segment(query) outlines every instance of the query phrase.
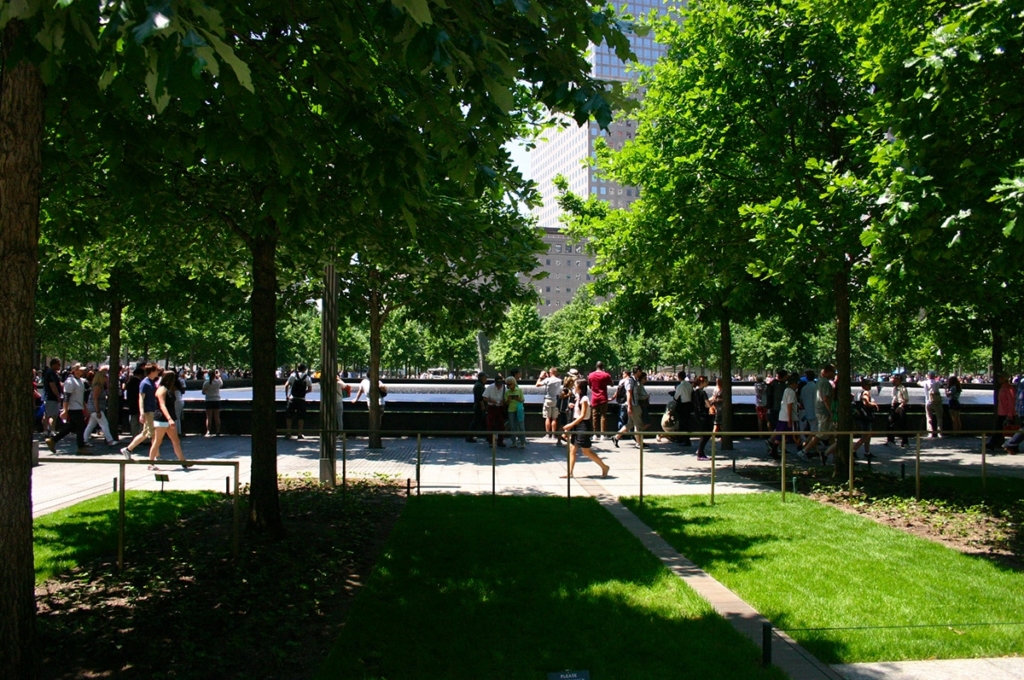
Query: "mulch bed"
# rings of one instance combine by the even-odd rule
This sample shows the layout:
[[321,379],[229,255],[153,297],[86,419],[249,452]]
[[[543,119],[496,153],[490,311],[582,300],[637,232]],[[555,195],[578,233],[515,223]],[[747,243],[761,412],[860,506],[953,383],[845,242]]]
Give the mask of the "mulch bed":
[[382,481],[350,483],[346,500],[341,491],[324,489],[312,479],[281,481],[281,509],[287,535],[279,540],[243,535],[238,560],[230,557],[231,505],[228,501],[134,542],[126,550],[124,573],[116,573],[116,555],[37,587],[38,623],[43,656],[44,678],[308,678],[315,672],[339,633],[351,601],[372,568],[402,508],[404,499],[395,486]]

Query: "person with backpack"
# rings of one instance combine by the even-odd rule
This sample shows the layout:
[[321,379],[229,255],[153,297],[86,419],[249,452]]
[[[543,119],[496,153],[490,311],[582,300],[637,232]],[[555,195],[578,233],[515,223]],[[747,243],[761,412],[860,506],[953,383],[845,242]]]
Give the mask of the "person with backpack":
[[297,439],[303,439],[304,420],[306,413],[306,395],[312,391],[312,382],[310,377],[306,372],[306,365],[299,363],[297,370],[290,375],[285,385],[285,398],[287,403],[286,412],[286,430],[285,439],[290,438],[292,430],[292,421],[297,419]]

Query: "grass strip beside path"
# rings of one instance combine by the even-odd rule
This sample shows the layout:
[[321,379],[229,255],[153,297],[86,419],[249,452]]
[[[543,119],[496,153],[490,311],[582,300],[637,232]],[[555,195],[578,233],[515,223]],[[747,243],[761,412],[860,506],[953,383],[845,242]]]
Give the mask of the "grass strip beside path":
[[357,598],[343,632],[317,678],[542,678],[553,671],[589,670],[594,678],[782,678],[780,671],[759,668],[759,650],[733,630],[710,606],[668,571],[592,499],[575,499],[569,509],[563,499],[510,497],[498,498],[494,506],[490,497],[433,495],[410,499],[364,591]]
[[[40,583],[58,574],[74,569],[98,557],[116,554],[118,542],[118,516],[119,494],[109,493],[36,518],[33,523],[36,584]],[[173,492],[126,491],[125,535],[129,550],[132,539],[152,530],[170,525],[179,519],[211,504],[224,496],[211,491]]]
[[[681,552],[783,629],[1007,622],[1024,621],[1024,574],[1005,568],[802,497],[789,496],[784,505],[777,493],[723,496],[711,507],[706,496],[647,497],[642,508],[635,498],[623,499],[626,505]],[[796,631],[789,633],[822,661],[832,663],[996,656],[1024,653],[1024,626],[943,627],[903,629]]]

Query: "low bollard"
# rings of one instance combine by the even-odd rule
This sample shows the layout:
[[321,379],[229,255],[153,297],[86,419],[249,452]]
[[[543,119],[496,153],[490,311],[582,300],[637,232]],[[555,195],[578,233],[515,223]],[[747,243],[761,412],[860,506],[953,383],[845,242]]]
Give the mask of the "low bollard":
[[769,621],[762,624],[762,667],[769,667],[772,663],[772,625]]
[[117,477],[113,478],[113,491],[115,494],[118,490],[118,482]]
[[231,479],[229,475],[225,479],[225,492],[226,496],[230,497],[231,495],[230,483]]
[[407,477],[407,498],[411,497],[411,479]]

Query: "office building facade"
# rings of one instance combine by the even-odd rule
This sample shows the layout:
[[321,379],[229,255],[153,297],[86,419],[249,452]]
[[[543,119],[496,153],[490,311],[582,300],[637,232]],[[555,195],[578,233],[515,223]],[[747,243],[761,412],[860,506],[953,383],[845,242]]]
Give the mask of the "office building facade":
[[[623,117],[612,122],[607,130],[602,130],[593,120],[580,127],[570,120],[565,128],[550,130],[530,153],[531,173],[538,186],[543,203],[533,210],[549,250],[538,262],[538,271],[547,271],[549,276],[536,284],[540,298],[538,310],[542,316],[552,313],[570,301],[580,286],[592,279],[589,270],[593,263],[582,244],[570,243],[561,231],[561,213],[557,201],[558,192],[552,183],[558,174],[566,178],[571,192],[585,199],[593,196],[609,202],[611,208],[628,208],[639,195],[639,190],[606,180],[587,160],[595,157],[594,143],[603,136],[610,148],[619,149],[635,135],[636,121]],[[604,80],[624,82],[635,78],[636,74],[605,45],[592,46],[589,56],[594,77]],[[640,36],[630,35],[632,48],[640,64],[651,65],[664,53],[664,47],[654,42],[653,35]],[[666,6],[656,0],[630,0],[627,10],[635,16],[645,16],[654,10],[664,14]]]

